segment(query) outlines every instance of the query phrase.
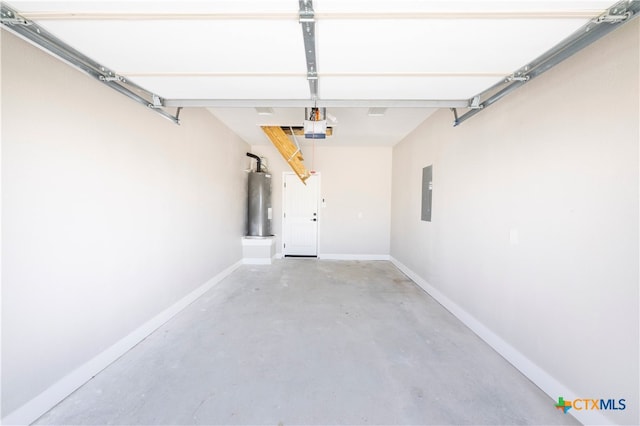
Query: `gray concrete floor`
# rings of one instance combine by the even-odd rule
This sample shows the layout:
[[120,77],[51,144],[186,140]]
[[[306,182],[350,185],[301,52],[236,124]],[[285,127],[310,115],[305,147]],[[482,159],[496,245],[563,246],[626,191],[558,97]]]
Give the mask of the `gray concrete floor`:
[[38,420],[37,424],[262,424],[279,425],[302,424],[578,424],[575,419],[554,408],[554,402],[389,262],[323,261],[304,259],[283,259],[270,266],[243,266],[222,282]]

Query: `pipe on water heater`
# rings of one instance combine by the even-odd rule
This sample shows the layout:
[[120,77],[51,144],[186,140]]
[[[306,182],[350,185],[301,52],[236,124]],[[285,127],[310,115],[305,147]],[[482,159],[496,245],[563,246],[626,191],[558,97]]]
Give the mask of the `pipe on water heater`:
[[262,173],[261,166],[262,161],[260,157],[254,154],[248,152],[247,151],[246,156],[256,159],[257,163],[256,173]]

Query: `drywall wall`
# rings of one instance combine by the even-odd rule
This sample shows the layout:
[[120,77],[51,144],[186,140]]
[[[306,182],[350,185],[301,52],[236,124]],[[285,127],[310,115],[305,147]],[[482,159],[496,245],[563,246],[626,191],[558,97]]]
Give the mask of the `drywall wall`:
[[[584,50],[455,129],[450,111],[438,111],[393,149],[391,256],[469,317],[527,359],[572,394],[558,395],[568,400],[579,398],[626,399],[626,409],[591,413],[572,411],[585,421],[604,419],[608,422],[638,424],[639,248],[639,82],[640,20],[636,20]],[[422,167],[433,164],[433,222],[420,221]],[[544,377],[530,377],[548,391]]]
[[176,125],[4,31],[2,35],[2,414],[9,414],[120,339],[242,258],[241,241],[245,224],[247,145],[205,110],[183,110],[181,127]]
[[[389,249],[391,182],[391,147],[322,147],[322,141],[316,143],[315,151],[311,146],[304,146],[302,150],[307,168],[316,170],[321,176],[321,198],[325,200],[325,207],[320,207],[319,218],[319,257],[324,258],[364,258],[369,259],[384,258],[389,255]],[[278,252],[282,252],[282,173],[291,171],[282,157],[272,145],[253,145],[252,152],[267,158],[269,168],[273,175],[273,190],[272,199],[274,211],[273,233],[277,235],[276,247]]]

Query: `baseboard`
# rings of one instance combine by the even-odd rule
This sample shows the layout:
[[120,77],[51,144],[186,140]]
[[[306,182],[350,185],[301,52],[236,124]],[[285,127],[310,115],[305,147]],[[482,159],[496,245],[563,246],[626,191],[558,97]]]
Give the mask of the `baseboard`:
[[317,258],[324,260],[356,260],[365,261],[390,260],[390,255],[368,254],[319,254]]
[[33,422],[105,368],[116,360],[206,292],[242,265],[242,260],[230,266],[184,297],[139,327],[131,333],[95,357],[73,371],[51,386],[46,390],[19,408],[2,418],[2,425],[27,425]]
[[272,258],[243,258],[242,262],[243,264],[254,265],[271,265],[272,263]]
[[[543,391],[555,401],[561,396],[568,400],[581,396],[557,380],[487,327],[409,268],[391,256],[390,259],[392,263],[439,303],[450,312],[484,341]],[[597,410],[570,410],[568,414],[570,414],[583,424],[587,425],[594,424],[611,424],[611,420],[608,419]],[[555,409],[551,404],[549,409]]]

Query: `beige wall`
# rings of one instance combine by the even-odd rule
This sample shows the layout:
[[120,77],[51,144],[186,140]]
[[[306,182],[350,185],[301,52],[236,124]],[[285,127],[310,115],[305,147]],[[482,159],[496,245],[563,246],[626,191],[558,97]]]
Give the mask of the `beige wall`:
[[244,228],[246,187],[247,145],[205,110],[183,110],[181,127],[176,125],[9,34],[2,31],[2,411],[5,416],[187,294],[241,259],[240,239]]
[[[456,128],[452,128],[452,113],[442,109],[394,148],[391,236],[391,255],[435,289],[570,391],[564,398],[626,398],[627,410],[601,412],[611,422],[638,423],[639,249],[639,81],[640,19],[613,33]],[[420,221],[421,168],[433,163],[433,222]]]
[[[391,167],[392,149],[388,147],[321,147],[322,142],[317,142],[315,152],[309,145],[302,148],[307,168],[314,168],[321,176],[321,197],[326,201],[326,207],[320,208],[319,241],[319,256],[351,258],[377,256],[385,257],[389,255],[391,180]],[[277,150],[272,145],[254,145],[251,150],[258,155],[266,157],[273,176],[273,202],[274,214],[273,231],[277,236],[277,251],[281,253],[282,217],[282,172],[291,170]]]

